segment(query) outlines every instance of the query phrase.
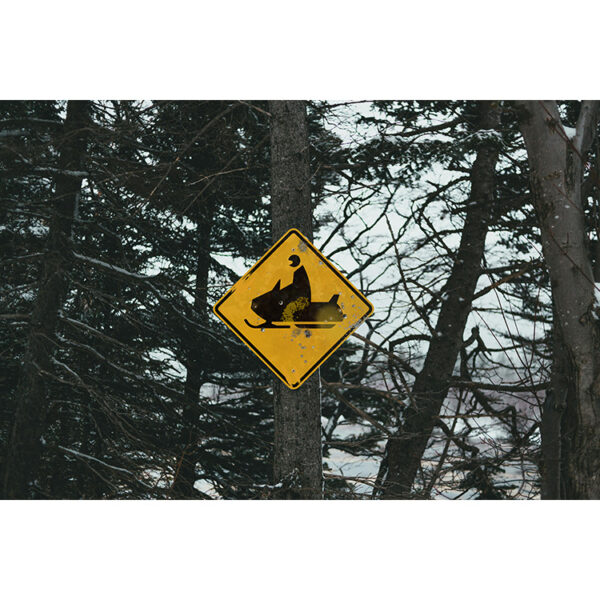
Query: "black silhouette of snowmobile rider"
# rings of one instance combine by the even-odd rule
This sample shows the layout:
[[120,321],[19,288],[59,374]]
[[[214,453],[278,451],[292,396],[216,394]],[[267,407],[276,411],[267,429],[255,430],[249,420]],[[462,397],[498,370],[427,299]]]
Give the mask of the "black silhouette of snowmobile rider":
[[[343,321],[344,315],[338,304],[339,294],[334,294],[328,302],[312,302],[310,282],[305,269],[303,265],[294,271],[292,283],[284,288],[280,287],[280,279],[271,290],[253,299],[251,305],[251,310],[265,320],[265,324],[253,325],[246,320],[245,321],[248,326],[254,328],[288,328],[292,325],[279,325],[274,323],[291,323],[300,328],[331,328],[338,322]],[[297,267],[300,263],[300,258],[294,254],[289,257],[291,267]]]

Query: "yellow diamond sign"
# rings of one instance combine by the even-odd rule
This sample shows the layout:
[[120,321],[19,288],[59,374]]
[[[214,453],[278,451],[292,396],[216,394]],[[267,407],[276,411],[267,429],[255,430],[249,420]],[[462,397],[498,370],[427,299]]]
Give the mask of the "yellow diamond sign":
[[295,389],[302,385],[309,377],[374,310],[371,304],[297,229],[290,229],[271,248],[213,307],[214,312],[288,387]]

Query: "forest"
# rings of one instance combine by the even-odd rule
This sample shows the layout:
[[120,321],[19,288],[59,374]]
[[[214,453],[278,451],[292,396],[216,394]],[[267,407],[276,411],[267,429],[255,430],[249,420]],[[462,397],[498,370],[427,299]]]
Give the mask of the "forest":
[[[274,100],[22,101],[0,101],[0,498],[13,499],[600,499],[600,103],[596,101],[421,100],[333,101]],[[290,227],[299,229],[374,306],[374,311],[299,389],[290,391],[213,313],[212,307]]]

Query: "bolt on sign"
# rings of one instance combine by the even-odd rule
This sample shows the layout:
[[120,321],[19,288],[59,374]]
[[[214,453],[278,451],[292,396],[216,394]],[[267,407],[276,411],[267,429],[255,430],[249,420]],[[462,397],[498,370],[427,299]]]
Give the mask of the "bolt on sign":
[[214,312],[291,390],[300,387],[311,375],[374,310],[371,304],[297,229],[290,229],[270,249],[213,307]]

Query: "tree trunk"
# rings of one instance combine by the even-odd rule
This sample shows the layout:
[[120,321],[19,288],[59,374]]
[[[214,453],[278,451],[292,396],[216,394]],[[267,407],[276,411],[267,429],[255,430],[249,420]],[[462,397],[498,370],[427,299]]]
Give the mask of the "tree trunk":
[[561,424],[566,406],[566,401],[569,391],[567,353],[562,339],[555,308],[553,314],[554,327],[553,340],[552,388],[548,390],[542,410],[540,425],[541,443],[541,499],[562,499],[561,483],[563,479],[561,474],[562,464]]
[[[199,425],[201,416],[200,399],[200,389],[202,385],[204,374],[203,363],[204,344],[194,332],[187,353],[183,419],[184,424],[183,437],[183,442],[172,488],[173,496],[179,498],[194,498],[200,495],[194,487],[196,477],[196,466],[198,461]],[[213,223],[213,208],[211,203],[202,213],[198,212],[197,239],[197,260],[194,307],[199,322],[206,324],[208,311],[208,299],[207,294],[211,254],[211,235]]]
[[72,224],[81,189],[82,177],[80,172],[83,156],[85,152],[90,107],[89,102],[69,101],[59,159],[59,170],[55,178],[55,191],[52,208],[47,245],[37,297],[32,312],[28,337],[28,343],[16,396],[16,410],[7,453],[4,476],[4,498],[30,498],[35,496],[36,479],[42,450],[42,439],[48,406],[44,372],[52,371],[52,356],[54,352],[54,339],[58,316],[68,290],[67,272],[70,262]]
[[[598,102],[583,101],[574,136],[569,137],[562,126],[556,102],[516,102],[529,161],[531,188],[540,227],[544,259],[550,275],[555,317],[554,324],[553,395],[561,415],[560,424],[556,424],[557,416],[545,415],[542,424],[543,457],[560,461],[560,468],[548,463],[542,467],[542,493],[545,498],[588,498],[600,499],[600,355],[598,351],[599,333],[594,312],[595,286],[581,190],[584,160],[596,134],[598,115]],[[555,411],[555,407],[548,405],[546,410]],[[553,421],[555,425],[550,429],[546,424]],[[560,448],[556,448],[557,436],[560,440]]]
[[[450,381],[459,351],[463,342],[463,333],[471,308],[471,303],[479,276],[489,221],[493,210],[495,171],[498,154],[497,143],[483,140],[471,170],[471,192],[460,244],[449,279],[445,288],[446,295],[441,307],[434,335],[431,340],[422,370],[414,380],[411,405],[405,410],[403,422],[397,434],[388,440],[387,449],[388,470],[384,483],[383,497],[388,499],[409,497],[425,450],[448,392]],[[479,130],[497,130],[500,123],[500,110],[495,102],[481,102]]]
[[[320,391],[320,377],[318,371],[297,390],[288,389],[279,379],[274,379],[274,415],[275,429],[274,452],[274,482],[282,486],[278,491],[277,498],[322,499],[322,461]],[[271,196],[273,241],[278,240],[289,228],[297,228],[312,241],[312,217],[308,134],[305,101],[273,101],[268,104],[271,115]]]

